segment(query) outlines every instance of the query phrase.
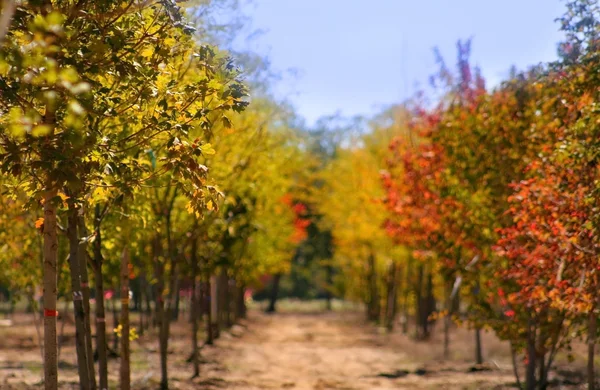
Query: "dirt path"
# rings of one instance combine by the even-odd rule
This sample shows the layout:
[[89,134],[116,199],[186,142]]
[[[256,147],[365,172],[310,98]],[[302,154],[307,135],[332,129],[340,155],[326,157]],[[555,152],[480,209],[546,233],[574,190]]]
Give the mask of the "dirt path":
[[[434,330],[433,339],[427,342],[417,342],[398,331],[387,334],[364,322],[362,313],[350,312],[318,313],[284,313],[270,316],[258,311],[251,311],[249,319],[223,333],[213,346],[207,346],[202,349],[201,377],[191,379],[192,367],[186,360],[190,353],[190,323],[183,314],[178,322],[173,324],[169,350],[169,368],[170,390],[216,390],[220,389],[249,390],[283,389],[306,390],[451,389],[515,389],[507,344],[498,340],[490,333],[483,333],[484,357],[489,366],[483,371],[473,370],[473,332],[463,328],[453,328],[451,335],[452,359],[442,360],[442,331]],[[0,328],[0,389],[15,390],[41,389],[42,366],[35,328],[25,315],[18,317],[15,326]],[[144,336],[132,344],[132,388],[136,390],[157,390],[160,377],[160,370],[156,332],[148,329]],[[67,326],[65,345],[61,353],[60,372],[60,390],[78,389],[73,324]],[[583,376],[567,377],[556,370],[550,376],[557,378],[552,389],[584,389]],[[109,364],[110,390],[118,388],[119,359],[110,359]],[[569,386],[564,386],[568,378],[576,381]]]
[[[468,389],[501,388],[513,381],[509,367],[483,372],[470,373],[468,363],[454,362],[450,365],[423,361],[425,356],[436,356],[431,350],[440,346],[417,344],[402,336],[387,336],[377,333],[375,328],[363,327],[355,314],[281,314],[270,316],[256,313],[240,338],[232,337],[219,340],[216,347],[207,348],[202,352],[207,362],[203,374],[204,380],[198,384],[203,389],[225,388],[230,389],[373,389]],[[400,378],[386,378],[381,375],[395,374]]]

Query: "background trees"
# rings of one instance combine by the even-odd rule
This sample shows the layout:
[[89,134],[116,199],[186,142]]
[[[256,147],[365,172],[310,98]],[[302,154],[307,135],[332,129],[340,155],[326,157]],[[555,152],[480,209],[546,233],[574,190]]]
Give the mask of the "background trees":
[[[517,376],[522,355],[526,363],[525,386],[545,388],[555,356],[583,334],[588,341],[589,387],[593,389],[598,306],[598,122],[597,97],[598,10],[593,1],[570,1],[561,25],[566,34],[559,61],[516,72],[493,89],[487,88],[479,70],[469,64],[470,42],[458,42],[456,70],[450,69],[438,55],[440,70],[433,80],[438,99],[431,102],[422,94],[371,119],[324,118],[313,129],[303,125],[290,106],[271,95],[268,62],[252,53],[224,52],[244,25],[235,1],[201,1],[186,12],[173,2],[56,1],[4,2],[0,30],[0,169],[3,201],[0,216],[0,281],[15,297],[23,295],[44,318],[44,385],[50,390],[58,387],[57,300],[72,303],[76,326],[77,366],[81,388],[108,387],[107,359],[111,351],[121,356],[121,388],[129,387],[129,340],[135,336],[129,310],[139,312],[139,332],[155,332],[161,364],[161,388],[168,389],[171,324],[179,319],[181,302],[189,296],[193,376],[200,375],[201,333],[207,345],[245,315],[247,290],[264,288],[270,274],[273,282],[271,310],[280,290],[290,295],[326,298],[330,310],[332,296],[363,302],[367,319],[392,330],[400,318],[403,331],[423,340],[430,338],[435,321],[444,318],[444,357],[451,357],[450,334],[454,320],[474,328],[475,362],[483,362],[480,331],[486,327],[511,344]],[[214,14],[219,9],[232,10],[234,20],[223,24]],[[36,286],[43,285],[42,307],[38,307]],[[114,325],[106,326],[108,310],[113,312]]]

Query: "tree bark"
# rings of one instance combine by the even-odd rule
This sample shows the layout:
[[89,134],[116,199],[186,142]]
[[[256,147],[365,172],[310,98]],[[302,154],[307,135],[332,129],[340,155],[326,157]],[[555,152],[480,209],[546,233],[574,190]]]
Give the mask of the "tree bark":
[[200,293],[198,279],[199,268],[197,252],[198,248],[198,240],[194,239],[192,242],[191,253],[192,288],[191,305],[192,333],[192,359],[194,370],[193,377],[198,377],[200,374],[199,351],[198,342],[199,320],[200,314],[198,298]]
[[58,247],[56,213],[56,207],[54,203],[54,198],[57,194],[57,190],[49,190],[45,193],[44,202],[43,245],[44,260],[43,269],[43,292],[44,314],[44,385],[46,390],[58,390],[58,358],[56,325],[57,313],[57,255]]
[[477,326],[474,331],[475,333],[475,356],[476,364],[482,364],[483,362],[482,350],[481,335],[481,329]]
[[328,263],[325,267],[326,275],[325,298],[326,296],[326,310],[328,311],[332,311],[332,301],[333,295],[332,297],[333,281],[333,269],[332,265]]
[[587,372],[588,390],[596,390],[595,377],[595,348],[597,328],[597,320],[596,313],[593,307],[588,314],[588,345]]
[[[482,350],[481,333],[481,328],[476,326],[475,331],[475,356],[476,364],[482,364],[483,362]],[[474,295],[478,297],[480,288],[479,282],[478,280],[475,287]],[[535,366],[534,369],[535,371]]]
[[452,285],[447,282],[446,289],[446,314],[444,318],[444,349],[443,353],[445,359],[449,359],[450,355],[450,330],[452,310],[453,309],[451,293],[452,291]]
[[146,325],[145,323],[145,319],[144,300],[147,300],[146,287],[146,280],[145,275],[143,272],[140,274],[139,281],[139,327],[138,333],[141,337],[144,334]]
[[206,312],[207,317],[206,322],[206,345],[212,345],[214,340],[213,328],[214,314],[215,309],[213,300],[216,294],[215,286],[214,285],[214,281],[212,277],[208,275],[206,279],[206,285],[205,283],[206,292],[205,296]]
[[272,281],[272,285],[269,302],[268,308],[266,310],[267,313],[272,313],[276,312],[276,304],[278,297],[279,292],[280,282],[282,275],[281,273],[276,273],[278,274],[275,274]]
[[68,218],[67,235],[69,242],[69,261],[71,277],[71,286],[73,297],[73,303],[76,332],[75,340],[79,380],[81,389],[86,390],[91,388],[90,381],[90,377],[85,338],[86,333],[85,324],[85,315],[83,301],[83,295],[81,289],[81,278],[79,250],[78,228],[78,219],[77,210],[70,204]]
[[223,320],[222,322],[225,328],[227,329],[231,328],[232,324],[231,315],[231,284],[227,272],[228,271],[224,268],[221,275],[222,280],[221,281],[223,288],[223,297],[222,314]]
[[536,339],[536,328],[534,324],[533,319],[530,318],[528,325],[527,344],[527,356],[528,360],[526,370],[526,390],[535,390],[537,385],[535,372],[536,370],[536,349],[535,345]]
[[237,319],[241,319],[246,318],[246,313],[245,292],[245,285],[240,285],[242,286],[238,286],[237,290],[236,305],[236,315]]
[[522,386],[518,370],[516,355],[516,351],[513,343],[511,342],[510,341],[511,357],[512,365],[513,369],[513,373],[515,377],[515,379],[517,383],[517,387],[521,390]]
[[79,262],[81,277],[81,288],[83,296],[84,316],[86,335],[85,333],[86,351],[90,381],[90,386],[92,390],[96,390],[97,386],[95,374],[95,369],[93,357],[92,337],[91,328],[91,322],[90,295],[89,280],[87,266],[87,240],[88,233],[83,216],[79,216],[78,221],[80,234],[84,241],[80,244],[79,253]]
[[393,329],[396,316],[397,309],[398,291],[398,274],[400,269],[395,262],[392,262],[389,267],[387,285],[386,310],[386,327],[389,332]]
[[368,312],[368,320],[378,322],[380,315],[381,310],[380,305],[380,299],[377,286],[377,274],[374,254],[371,252],[368,257],[368,287],[369,291]]
[[96,347],[98,355],[99,369],[99,386],[100,390],[108,390],[107,348],[106,327],[105,306],[102,267],[103,263],[102,250],[101,221],[101,214],[100,205],[96,205],[95,209],[94,220],[95,239],[93,243],[94,276],[96,295],[96,306],[95,310],[96,318]]
[[161,390],[165,390],[168,389],[168,379],[167,352],[168,344],[165,330],[166,330],[169,320],[165,311],[165,303],[163,298],[164,290],[164,266],[158,258],[158,249],[160,245],[158,236],[155,239],[155,254],[154,259],[155,277],[157,281],[156,308],[156,314],[159,330],[159,347],[160,359],[161,379],[160,386]]
[[[113,329],[117,329],[119,325],[120,324],[116,306],[115,297],[111,298],[112,305],[113,327]],[[112,350],[116,353],[119,349],[119,337],[117,333],[113,331],[113,346]]]
[[402,334],[408,334],[409,328],[408,329],[409,324],[408,317],[409,317],[408,310],[408,303],[412,273],[411,259],[409,257],[406,267],[403,290],[402,305]]
[[129,313],[129,251],[127,245],[123,251],[121,265],[121,320],[121,324],[120,373],[120,390],[130,390],[130,342],[129,338],[130,334]]

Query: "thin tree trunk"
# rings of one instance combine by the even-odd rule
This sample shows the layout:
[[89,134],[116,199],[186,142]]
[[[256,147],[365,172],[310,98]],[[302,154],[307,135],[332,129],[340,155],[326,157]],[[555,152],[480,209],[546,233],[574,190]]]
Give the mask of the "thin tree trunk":
[[207,319],[206,320],[206,345],[212,345],[214,340],[213,328],[214,308],[214,304],[213,300],[215,299],[216,292],[213,279],[211,276],[207,276],[206,281],[206,292],[205,299]]
[[172,321],[177,322],[179,318],[180,306],[180,281],[178,278],[175,284],[176,286],[173,292],[175,295],[175,301],[171,317]]
[[276,273],[278,274],[275,274],[272,281],[272,285],[270,295],[269,305],[266,311],[268,313],[274,313],[276,310],[276,303],[278,298],[280,282],[282,275],[281,273]]
[[[482,364],[483,362],[482,350],[481,333],[481,328],[476,326],[475,331],[475,356],[476,364]],[[478,280],[475,287],[475,296],[479,296],[479,291],[480,287],[479,282]]]
[[84,314],[86,351],[90,381],[91,390],[96,390],[97,386],[95,375],[95,369],[93,357],[92,336],[91,330],[90,295],[89,280],[87,266],[87,240],[88,232],[83,217],[79,215],[78,222],[80,234],[84,240],[80,245],[79,252],[79,262],[81,277],[81,287],[83,298]]
[[409,313],[408,302],[411,285],[412,271],[413,271],[411,258],[409,257],[407,262],[403,286],[402,309],[402,334],[408,334],[409,330]]
[[416,313],[416,337],[420,340],[425,338],[425,332],[426,326],[423,322],[423,313],[425,310],[424,306],[423,289],[424,267],[422,263],[419,263],[417,274],[416,297],[416,302],[417,306]]
[[146,309],[145,307],[146,315],[146,324],[147,328],[150,328],[151,324],[155,327],[156,327],[156,320],[152,310],[151,303],[153,300],[153,287],[146,281],[146,291],[145,289],[146,297]]
[[224,268],[221,275],[223,288],[223,297],[222,314],[223,320],[222,322],[225,328],[227,329],[231,328],[232,324],[230,313],[231,313],[231,284],[227,272],[228,271]]
[[476,364],[482,364],[483,362],[482,350],[481,335],[481,329],[477,326],[474,331],[475,333],[475,356]]
[[83,301],[83,295],[81,289],[81,274],[79,262],[80,260],[79,256],[78,221],[77,211],[74,206],[69,205],[69,211],[67,233],[70,248],[69,261],[71,277],[71,286],[73,297],[73,303],[76,331],[76,335],[75,339],[78,371],[81,389],[86,390],[91,388],[90,383],[89,367],[87,356],[85,334],[86,336],[85,321],[85,317]]
[[141,337],[145,331],[145,325],[144,320],[145,316],[144,305],[144,300],[148,298],[146,298],[146,281],[144,273],[141,273],[139,280],[140,285],[139,292],[140,296],[139,297],[139,329],[138,333]]
[[542,355],[538,357],[539,361],[539,372],[538,381],[539,387],[538,385],[539,390],[546,390],[547,386],[547,380],[546,382],[547,372],[548,366],[544,363],[546,363],[545,359],[545,355]]
[[[172,228],[171,213],[177,192],[177,188],[175,188],[168,207],[165,219],[167,244],[168,258],[170,262],[168,295],[164,301],[164,308],[162,312],[162,317],[160,327],[159,338],[161,361],[161,375],[160,390],[168,390],[168,348],[170,329],[170,325],[172,317],[172,312],[174,304],[174,298],[179,295],[177,281],[178,277],[176,255],[174,244],[172,239],[171,228]],[[159,296],[164,295],[164,289],[159,289]],[[164,276],[164,268],[162,272]]]
[[[117,329],[119,325],[120,324],[119,319],[117,312],[115,297],[113,296],[111,300],[112,304],[113,324],[113,329]],[[113,331],[113,348],[112,348],[115,352],[119,350],[119,337],[117,333]]]
[[194,368],[193,377],[198,377],[200,374],[199,351],[198,342],[199,320],[200,315],[198,298],[199,294],[199,288],[198,278],[199,268],[197,252],[198,250],[198,239],[192,240],[191,255],[192,286],[191,305],[192,333],[192,360]]
[[127,246],[123,250],[121,265],[121,343],[120,356],[121,360],[120,365],[120,390],[130,390],[130,342],[129,337],[130,333],[129,318],[129,251]]
[[511,359],[513,368],[513,373],[519,389],[522,389],[522,386],[518,370],[516,355],[516,351],[512,342],[510,342],[511,355]]
[[537,385],[535,372],[537,367],[536,362],[536,349],[535,345],[536,337],[536,331],[533,319],[530,319],[528,324],[527,347],[527,356],[528,360],[526,370],[526,390],[535,390]]
[[380,303],[380,299],[377,286],[377,275],[375,257],[373,253],[371,252],[368,257],[368,292],[369,296],[368,307],[368,319],[375,322],[379,321],[381,312]]
[[100,390],[108,390],[107,348],[106,327],[105,306],[102,267],[103,263],[102,250],[101,223],[101,214],[100,205],[96,205],[95,210],[94,219],[95,239],[93,243],[94,276],[96,299],[96,305],[95,309],[96,319],[96,349],[98,354],[99,370],[99,386]]
[[449,359],[450,355],[450,330],[452,310],[452,299],[451,295],[452,289],[452,285],[447,282],[446,289],[446,314],[444,318],[444,351],[443,351],[445,359]]
[[57,315],[57,258],[58,244],[57,233],[56,210],[54,199],[57,194],[57,190],[50,190],[45,193],[44,210],[43,239],[44,244],[43,285],[44,321],[44,385],[46,390],[58,390],[58,360],[56,323]]
[[396,317],[398,294],[398,276],[399,268],[395,262],[392,262],[389,269],[387,284],[386,311],[386,327],[389,332],[393,329]]
[[237,288],[236,309],[236,316],[238,319],[242,319],[246,317],[245,293],[245,287],[242,285]]
[[587,372],[588,390],[596,390],[595,377],[595,348],[597,328],[597,319],[596,314],[594,309],[592,308],[588,315],[588,351]]
[[[160,386],[161,390],[165,390],[168,389],[168,377],[167,354],[168,345],[166,336],[165,338],[166,325],[169,321],[165,312],[165,303],[163,297],[164,289],[163,285],[164,273],[163,266],[155,255],[155,276],[158,281],[156,299],[156,313],[159,330],[159,347],[160,357],[161,379]],[[158,243],[158,238],[156,240]]]
[[333,278],[333,267],[329,263],[325,266],[326,276],[326,285],[325,289],[326,301],[326,310],[331,312],[332,308],[332,300]]
[[424,325],[424,335],[425,339],[429,339],[431,335],[431,323],[430,318],[431,314],[435,311],[436,303],[435,298],[433,292],[433,277],[431,268],[430,264],[427,274],[425,311],[422,321]]

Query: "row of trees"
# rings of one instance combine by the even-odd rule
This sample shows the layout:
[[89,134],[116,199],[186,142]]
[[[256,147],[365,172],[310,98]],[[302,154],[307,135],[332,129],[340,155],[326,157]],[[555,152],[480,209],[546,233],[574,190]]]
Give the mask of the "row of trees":
[[[58,388],[57,300],[60,296],[72,302],[76,328],[77,365],[81,389],[108,389],[108,336],[114,331],[107,323],[106,290],[117,289],[121,307],[118,328],[121,365],[119,389],[130,388],[130,355],[129,290],[134,290],[134,308],[141,311],[139,332],[152,323],[157,331],[161,366],[161,388],[168,388],[168,354],[170,325],[179,307],[179,292],[185,286],[191,290],[192,329],[190,354],[195,376],[199,375],[199,318],[206,315],[206,342],[210,344],[223,328],[245,315],[244,291],[264,274],[284,272],[306,224],[298,224],[292,196],[302,164],[298,134],[290,126],[294,114],[259,86],[264,69],[257,68],[245,82],[230,56],[216,47],[202,43],[223,41],[223,30],[210,15],[214,7],[236,7],[238,2],[216,1],[200,3],[187,14],[173,1],[49,1],[3,2],[0,59],[0,165],[3,203],[0,218],[0,283],[27,298],[35,308],[37,289],[43,279],[42,308],[44,327],[43,356],[45,389]],[[249,108],[249,86],[257,88]]]
[[324,217],[323,226],[332,231],[336,248],[334,258],[340,270],[341,287],[346,293],[365,302],[368,317],[391,328],[399,311],[406,331],[408,314],[415,315],[417,338],[428,338],[434,313],[443,316],[445,333],[444,354],[448,356],[451,318],[459,319],[475,329],[476,361],[481,362],[480,328],[492,329],[499,337],[510,342],[519,384],[518,355],[523,356],[526,363],[524,383],[529,390],[548,386],[548,373],[559,351],[569,349],[572,341],[586,337],[589,346],[588,387],[595,388],[594,363],[598,310],[598,199],[598,89],[599,11],[595,1],[571,1],[561,23],[567,39],[560,47],[560,60],[521,72],[512,71],[508,80],[489,91],[478,69],[469,64],[470,42],[459,42],[457,71],[450,70],[439,55],[440,72],[431,80],[442,96],[437,102],[426,101],[424,94],[403,105],[391,108],[370,122],[367,134],[344,138],[322,173],[325,185],[317,189],[317,208]]

